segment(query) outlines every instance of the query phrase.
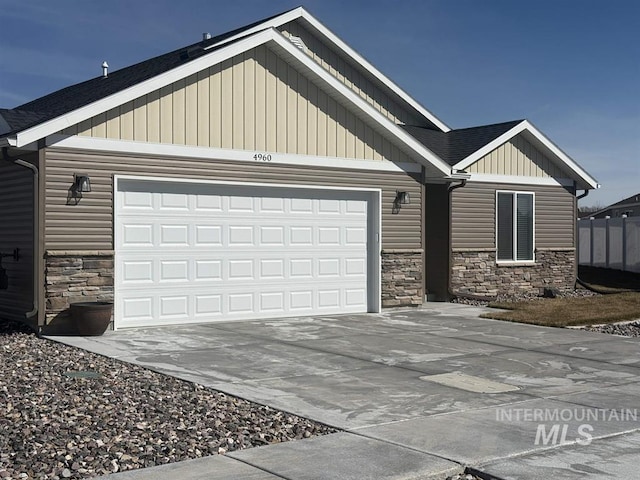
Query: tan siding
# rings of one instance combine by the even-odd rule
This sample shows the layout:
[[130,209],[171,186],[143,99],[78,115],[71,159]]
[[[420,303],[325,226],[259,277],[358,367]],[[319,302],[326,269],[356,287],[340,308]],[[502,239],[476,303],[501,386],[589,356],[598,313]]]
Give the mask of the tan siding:
[[[2,259],[1,263],[7,274],[9,281],[7,290],[0,290],[0,312],[3,316],[21,320],[25,320],[24,312],[32,311],[33,273],[33,173],[28,169],[0,160],[0,224],[2,228],[0,235],[0,252],[11,255],[16,248],[20,248],[20,259],[16,261],[10,257]],[[22,155],[21,159],[36,163],[37,155]]]
[[465,187],[454,190],[452,194],[452,248],[457,249],[495,249],[495,197],[498,190],[535,192],[535,248],[574,248],[574,228],[575,220],[574,195],[568,190],[559,186],[506,185],[502,184],[469,183]]
[[494,242],[495,230],[494,226],[495,210],[495,194],[490,185],[468,183],[465,187],[456,189],[452,193],[452,248],[494,248]]
[[564,171],[530,143],[522,135],[518,135],[469,166],[467,172],[473,173],[526,176],[542,178],[571,178],[572,176]]
[[424,125],[424,119],[411,108],[404,108],[400,106],[400,101],[395,94],[393,99],[381,86],[378,81],[353,62],[343,57],[313,34],[296,20],[279,27],[285,36],[293,35],[301,38],[306,46],[306,53],[320,65],[362,98],[395,123],[404,123],[412,125]]
[[156,143],[160,142],[160,127],[161,123],[160,116],[160,91],[155,91],[147,96],[148,103],[147,104],[147,141],[150,142]]
[[213,67],[88,120],[77,126],[66,129],[65,134],[172,144],[335,157],[407,162],[411,159],[394,144],[341,105],[333,98],[266,47],[259,47],[224,62],[218,67]]
[[544,248],[565,247],[570,248],[575,246],[575,234],[576,216],[575,197],[571,192],[564,188],[558,187],[549,187],[541,190],[536,195],[536,248]]
[[[391,249],[408,248],[422,248],[420,205],[421,201],[420,183],[407,174],[401,173],[339,170],[269,164],[239,163],[209,160],[163,157],[159,156],[144,158],[58,149],[48,149],[46,155],[47,166],[46,183],[46,249],[57,250],[90,249],[90,250],[113,249],[112,215],[113,174],[243,182],[250,178],[252,182],[284,184],[373,188],[383,188],[383,248]],[[75,171],[87,172],[91,176],[92,192],[88,193],[76,204],[68,195]],[[409,191],[412,204],[403,206],[398,214],[391,213],[396,189]]]

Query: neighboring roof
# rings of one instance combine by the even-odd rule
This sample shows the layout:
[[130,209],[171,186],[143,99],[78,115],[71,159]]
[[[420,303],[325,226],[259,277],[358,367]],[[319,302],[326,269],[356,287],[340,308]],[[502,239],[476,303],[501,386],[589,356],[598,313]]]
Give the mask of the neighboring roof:
[[0,109],[0,114],[11,129],[9,132],[0,132],[1,135],[10,135],[77,109],[123,90],[127,88],[192,61],[197,58],[214,51],[217,44],[234,37],[236,41],[242,38],[243,33],[283,14],[279,14],[251,24],[205,40],[109,73],[107,77],[100,76],[62,89],[11,109]]
[[607,213],[611,210],[618,208],[630,207],[633,206],[640,205],[640,193],[636,194],[612,204],[595,212],[589,214],[589,216],[597,217],[598,216]]
[[454,166],[484,146],[490,143],[523,121],[524,120],[517,120],[502,123],[452,130],[448,132],[443,132],[422,127],[410,126],[405,125],[401,127],[450,165]]
[[616,207],[623,206],[640,203],[640,193],[631,196],[608,206],[607,208],[612,208]]

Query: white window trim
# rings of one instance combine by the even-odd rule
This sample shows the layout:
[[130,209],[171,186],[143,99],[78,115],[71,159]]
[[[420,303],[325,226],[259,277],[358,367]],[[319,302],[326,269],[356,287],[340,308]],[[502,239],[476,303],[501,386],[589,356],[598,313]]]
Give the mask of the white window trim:
[[[531,191],[509,190],[496,190],[495,195],[495,247],[496,263],[502,265],[510,265],[514,266],[521,265],[531,265],[536,263],[536,211],[535,192]],[[532,260],[518,260],[514,259],[510,260],[498,260],[498,196],[500,193],[511,194],[515,200],[518,194],[526,194],[531,195],[533,199],[532,206],[533,221],[532,244]],[[517,256],[517,201],[516,199],[513,210],[513,246],[514,256]]]

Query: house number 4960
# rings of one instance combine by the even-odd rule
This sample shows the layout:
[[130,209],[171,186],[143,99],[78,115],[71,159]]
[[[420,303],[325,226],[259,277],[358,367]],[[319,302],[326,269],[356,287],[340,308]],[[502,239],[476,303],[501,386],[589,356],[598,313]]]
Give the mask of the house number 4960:
[[253,157],[255,161],[269,162],[273,159],[272,158],[271,154],[262,153],[258,153],[253,156]]

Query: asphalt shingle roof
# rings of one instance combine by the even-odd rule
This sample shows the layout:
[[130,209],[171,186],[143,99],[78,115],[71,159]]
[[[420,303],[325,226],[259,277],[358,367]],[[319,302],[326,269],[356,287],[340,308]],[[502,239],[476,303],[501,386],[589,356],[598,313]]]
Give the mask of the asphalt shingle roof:
[[119,92],[212,52],[222,47],[204,49],[248,30],[283,14],[281,13],[225,33],[141,62],[109,73],[106,78],[101,76],[61,89],[12,109],[0,109],[0,114],[9,125],[11,131],[5,132],[3,136],[13,134],[62,115]]
[[524,120],[516,120],[502,123],[459,129],[443,132],[423,127],[403,125],[402,128],[451,166],[456,164],[508,131]]

